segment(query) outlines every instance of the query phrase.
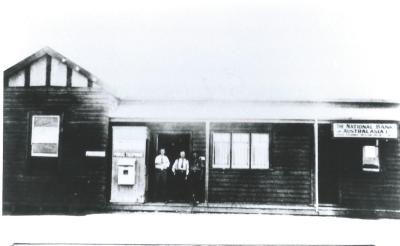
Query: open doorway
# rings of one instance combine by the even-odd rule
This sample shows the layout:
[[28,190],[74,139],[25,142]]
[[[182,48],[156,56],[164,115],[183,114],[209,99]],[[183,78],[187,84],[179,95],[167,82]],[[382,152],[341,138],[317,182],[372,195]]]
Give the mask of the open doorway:
[[167,156],[172,164],[178,157],[179,159],[179,152],[183,150],[186,154],[187,159],[190,155],[190,134],[187,133],[181,134],[161,133],[163,134],[158,134],[157,149],[157,154],[161,148],[164,148]]
[[152,201],[159,202],[181,200],[182,198],[174,196],[173,185],[173,177],[172,173],[171,168],[174,162],[179,156],[180,151],[185,151],[187,160],[191,155],[191,135],[188,133],[159,133],[156,137],[156,141],[155,150],[157,156],[161,149],[165,149],[165,155],[169,158],[170,166],[167,171],[167,191],[164,198],[159,197],[159,192],[156,192],[163,187],[157,187],[155,180],[154,170],[153,167],[150,171],[150,175],[152,180],[151,190],[150,192]]

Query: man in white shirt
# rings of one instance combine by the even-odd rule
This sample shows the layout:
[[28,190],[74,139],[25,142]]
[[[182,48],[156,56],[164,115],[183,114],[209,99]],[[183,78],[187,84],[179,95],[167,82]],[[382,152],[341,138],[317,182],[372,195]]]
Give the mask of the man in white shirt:
[[160,149],[160,153],[155,159],[155,190],[154,194],[156,199],[161,199],[159,200],[164,201],[166,200],[167,180],[167,169],[169,168],[170,164],[168,157],[165,154],[165,149]]
[[189,162],[185,157],[185,152],[181,150],[180,154],[180,158],[176,159],[172,167],[172,171],[174,175],[175,183],[175,197],[179,200],[187,200],[187,180],[189,173]]

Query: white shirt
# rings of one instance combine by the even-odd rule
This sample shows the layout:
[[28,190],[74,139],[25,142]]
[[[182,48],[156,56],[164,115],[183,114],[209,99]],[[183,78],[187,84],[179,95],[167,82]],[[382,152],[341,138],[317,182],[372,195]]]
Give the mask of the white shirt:
[[167,169],[170,165],[170,164],[169,160],[167,156],[163,155],[159,154],[161,155],[158,155],[155,159],[155,167],[158,169],[162,170]]
[[172,170],[175,174],[175,170],[184,170],[186,171],[186,175],[190,174],[189,173],[189,163],[187,159],[183,158],[180,158],[176,160],[175,161],[172,167]]

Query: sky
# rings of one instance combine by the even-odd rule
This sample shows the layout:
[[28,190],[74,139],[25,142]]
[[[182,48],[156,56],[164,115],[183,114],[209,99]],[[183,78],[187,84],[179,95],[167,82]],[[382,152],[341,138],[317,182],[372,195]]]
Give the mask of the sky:
[[0,4],[0,25],[2,32],[0,68],[4,70],[45,46],[49,46],[90,71],[114,89],[120,97],[132,99],[207,100],[212,99],[233,100],[386,100],[399,102],[400,62],[400,5],[394,1],[239,1],[118,1],[7,1]]

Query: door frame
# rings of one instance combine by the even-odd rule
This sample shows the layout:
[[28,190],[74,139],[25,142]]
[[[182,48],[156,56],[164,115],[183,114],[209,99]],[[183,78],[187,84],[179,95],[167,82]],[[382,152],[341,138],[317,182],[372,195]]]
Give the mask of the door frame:
[[[159,145],[159,136],[163,134],[170,135],[187,135],[189,136],[188,147],[189,152],[186,157],[189,161],[190,155],[189,157],[189,153],[192,153],[193,149],[193,131],[189,130],[163,130],[155,131],[150,129],[150,145],[149,143],[151,149],[149,149],[149,158],[147,161],[146,165],[148,176],[149,182],[153,182],[151,180],[152,173],[151,175],[151,170],[152,161],[154,161],[154,158],[158,155]],[[150,201],[150,197],[153,191],[152,189],[153,189],[152,185],[149,185],[149,189],[147,193],[146,194],[146,201]],[[170,160],[172,165],[173,164],[175,160]]]

